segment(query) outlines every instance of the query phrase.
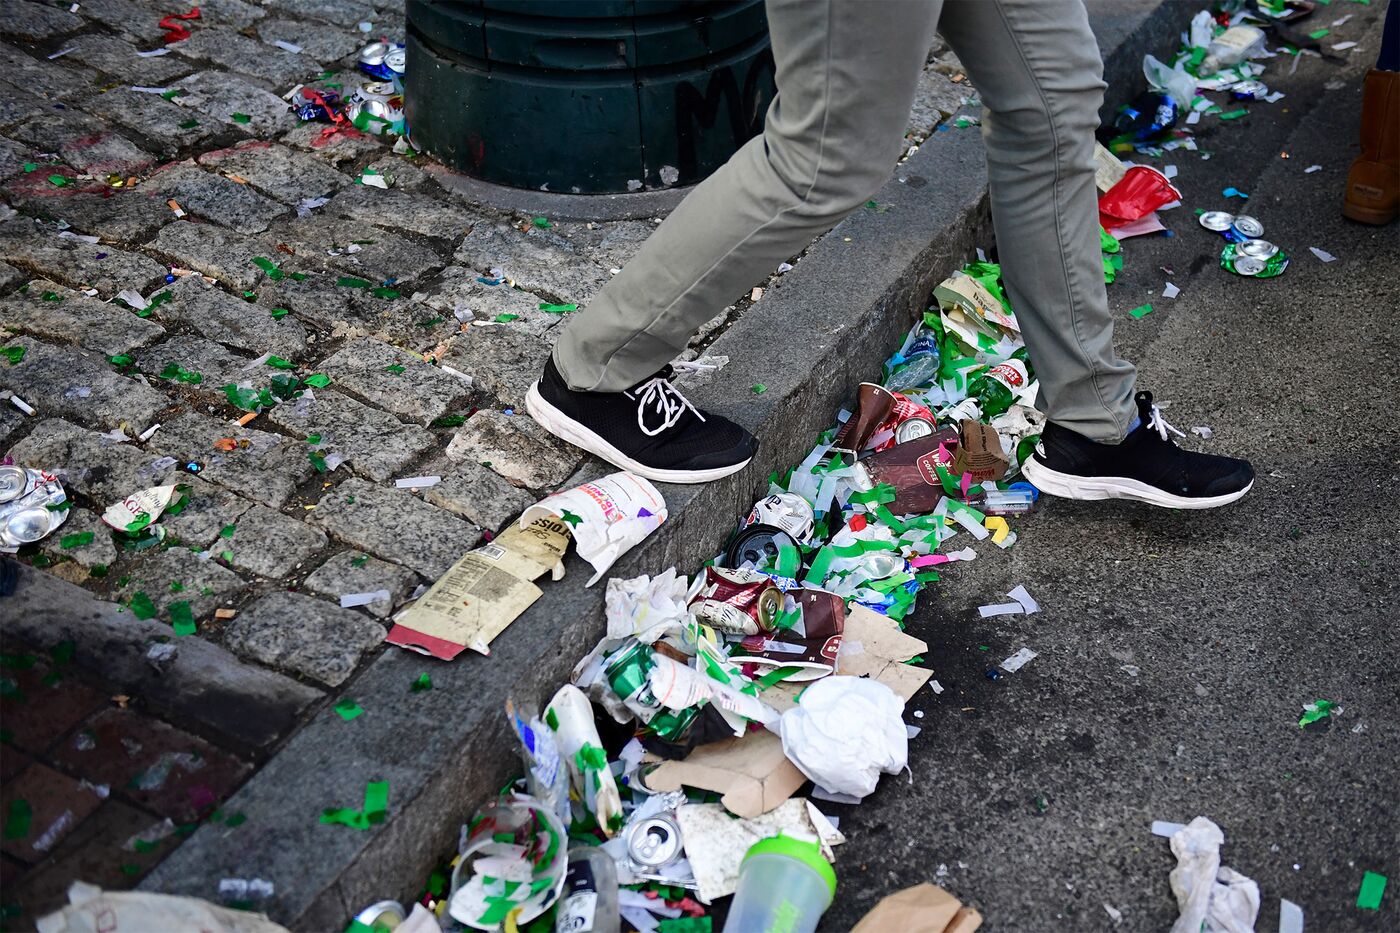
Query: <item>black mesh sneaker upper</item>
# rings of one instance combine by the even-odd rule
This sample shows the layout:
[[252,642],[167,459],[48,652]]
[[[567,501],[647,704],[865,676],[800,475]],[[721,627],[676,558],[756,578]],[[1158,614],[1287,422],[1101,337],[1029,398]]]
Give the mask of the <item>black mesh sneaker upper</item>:
[[1087,477],[1119,477],[1137,480],[1175,495],[1194,498],[1209,498],[1239,491],[1254,480],[1254,470],[1246,460],[1183,450],[1155,427],[1151,392],[1139,392],[1135,397],[1142,423],[1118,445],[1100,444],[1051,422],[1042,433],[1041,448],[1035,455],[1039,462],[1056,472]]
[[758,442],[748,431],[724,417],[706,412],[698,415],[668,381],[673,372],[669,366],[626,392],[617,393],[576,391],[569,389],[551,357],[538,384],[541,396],[566,416],[593,431],[630,458],[655,469],[676,470],[699,470],[719,468],[748,460],[758,448]]

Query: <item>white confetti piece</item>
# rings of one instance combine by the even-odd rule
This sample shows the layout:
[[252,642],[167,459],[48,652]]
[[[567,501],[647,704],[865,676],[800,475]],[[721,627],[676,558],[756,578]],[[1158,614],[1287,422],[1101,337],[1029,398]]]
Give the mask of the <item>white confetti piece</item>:
[[1201,118],[1201,112],[1197,110],[1192,110],[1187,116],[1186,123],[1189,125],[1194,125],[1199,123]]
[[1335,51],[1345,51],[1357,47],[1358,43],[1351,41],[1347,41],[1335,44],[1331,47]]
[[372,23],[368,21],[361,21],[358,25],[359,31],[366,34],[370,33],[374,28]]
[[940,695],[946,690],[937,679],[930,680],[930,687],[936,695]]
[[162,56],[170,53],[170,50],[167,46],[147,51],[137,51],[136,54],[139,57],[146,58]]
[[1165,299],[1175,299],[1180,293],[1180,289],[1173,282],[1166,282],[1162,291],[1162,297]]
[[979,607],[979,613],[982,618],[988,618],[1006,615],[1019,614],[1024,614],[1024,609],[1021,604],[1017,602],[1009,603],[984,605]]
[[1154,835],[1165,838],[1169,838],[1181,830],[1185,828],[1185,824],[1159,820],[1154,820],[1151,826],[1151,831]]
[[386,588],[374,591],[350,594],[341,594],[340,599],[340,607],[349,608],[364,606],[380,600],[389,601],[392,595]]
[[397,479],[396,484],[396,488],[406,488],[410,489],[431,487],[437,485],[441,480],[441,475],[431,475]]
[[1208,440],[1213,437],[1213,432],[1211,428],[1203,425],[1191,427],[1191,433]]
[[1122,921],[1123,915],[1121,911],[1106,902],[1102,904],[1104,909],[1111,919],[1112,919],[1115,925]]
[[295,54],[300,54],[303,50],[302,46],[282,40],[275,40],[274,45],[283,50]]
[[388,182],[385,176],[375,173],[369,173],[367,172],[360,177],[360,181],[363,186],[370,187],[374,187],[386,190],[389,188]]
[[76,50],[76,47],[70,47],[46,56],[48,60],[53,60],[67,55]]
[[1275,103],[1282,99],[1287,95],[1283,92],[1275,91],[1265,96],[1264,100],[1269,103]]
[[1336,261],[1337,257],[1324,250],[1314,247],[1309,247],[1310,252],[1318,259],[1324,263],[1328,263]]
[[1178,167],[1173,164],[1169,164],[1164,167],[1163,173],[1167,179],[1172,179],[1178,176]]
[[1027,647],[1022,647],[1014,654],[1003,661],[1001,667],[1006,671],[1013,674],[1039,655]]
[[1340,26],[1344,24],[1352,18],[1353,14],[1347,14],[1331,22],[1331,26]]
[[1286,899],[1280,899],[1279,933],[1304,933],[1304,914],[1302,908],[1295,903]]
[[163,87],[131,86],[130,90],[134,92],[161,95],[167,92],[169,88]]
[[1323,166],[1319,164],[1315,164],[1308,167],[1304,170],[1304,174],[1312,174],[1322,170]]
[[1019,585],[1006,595],[1021,605],[1026,614],[1034,614],[1040,610],[1040,606],[1030,595],[1023,585]]

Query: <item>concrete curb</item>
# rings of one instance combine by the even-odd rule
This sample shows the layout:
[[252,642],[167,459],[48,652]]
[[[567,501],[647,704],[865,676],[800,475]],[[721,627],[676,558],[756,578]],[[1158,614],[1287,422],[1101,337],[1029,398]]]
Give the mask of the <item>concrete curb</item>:
[[[544,597],[496,641],[490,658],[465,653],[449,665],[396,649],[380,655],[348,688],[368,712],[350,724],[326,712],[303,728],[225,805],[249,817],[237,830],[205,825],[144,880],[141,889],[216,898],[219,879],[260,877],[275,882],[276,895],[258,907],[296,930],[340,930],[359,907],[384,897],[413,898],[437,859],[452,849],[460,826],[477,804],[519,771],[516,746],[502,710],[508,696],[543,704],[603,632],[603,587],[584,588],[590,569],[571,555],[563,582],[544,585]],[[703,487],[665,487],[671,520],[612,568],[621,578],[673,566],[689,571],[713,554],[739,515],[766,486],[767,474],[793,464],[861,380],[875,377],[894,344],[924,306],[933,285],[991,240],[980,135],[973,129],[936,132],[875,197],[885,212],[859,211],[826,236],[710,349],[731,358],[721,377],[689,392],[696,401],[732,416],[763,439],[758,456],[743,473]],[[1114,88],[1137,88],[1127,77],[1148,50],[1160,50],[1188,22],[1197,4],[1137,0],[1092,5],[1093,19]],[[388,820],[366,832],[317,824],[323,807],[359,807],[367,780],[390,781]],[[409,685],[424,670],[431,672],[434,690],[414,694]],[[604,472],[595,461],[576,480]],[[767,388],[761,395],[747,389],[759,382]]]

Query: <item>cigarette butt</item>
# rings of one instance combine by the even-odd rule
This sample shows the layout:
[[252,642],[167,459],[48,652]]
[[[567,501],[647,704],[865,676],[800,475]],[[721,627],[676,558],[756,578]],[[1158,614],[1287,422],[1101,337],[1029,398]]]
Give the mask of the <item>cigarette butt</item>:
[[217,620],[225,621],[235,618],[237,614],[237,610],[226,608],[221,608],[215,610],[214,617]]
[[25,414],[31,416],[35,414],[35,410],[27,403],[17,395],[10,395],[11,404]]
[[161,427],[161,423],[154,423],[137,437],[139,441],[144,442],[148,440]]
[[167,203],[177,218],[181,218],[185,216],[185,212],[174,198],[168,199]]
[[227,177],[232,180],[239,184],[247,185],[248,181],[239,175],[230,173]]
[[240,418],[237,423],[240,427],[248,424],[258,416],[256,412],[250,412]]

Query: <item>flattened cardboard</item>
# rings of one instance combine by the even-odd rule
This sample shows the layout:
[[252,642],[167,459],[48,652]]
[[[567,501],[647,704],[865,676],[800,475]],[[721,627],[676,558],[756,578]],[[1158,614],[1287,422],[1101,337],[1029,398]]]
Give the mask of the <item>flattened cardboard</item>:
[[[902,933],[971,933],[981,924],[981,916],[974,910],[964,908],[959,900],[941,887],[925,882],[885,896],[860,920],[850,933],[888,933],[893,930]],[[967,925],[975,917],[973,924]]]
[[697,747],[686,759],[665,762],[643,777],[647,788],[656,792],[675,791],[683,785],[722,794],[721,802],[728,811],[738,816],[751,819],[777,808],[807,780],[784,754],[780,737],[766,730],[748,733],[744,736]]
[[[852,604],[847,610],[841,648],[837,656],[836,673],[854,676],[868,676],[888,686],[906,702],[933,676],[933,670],[902,663],[928,650],[927,643],[903,632],[893,620],[862,605]],[[782,682],[760,693],[762,700],[780,713],[797,705],[797,698],[806,683],[790,684]]]
[[952,462],[951,472],[955,475],[969,474],[972,483],[979,483],[1000,479],[1010,464],[1003,451],[996,429],[987,424],[967,418],[960,423],[960,440]]
[[398,616],[386,639],[390,643],[449,661],[466,648],[489,655],[489,643],[540,597],[542,591],[530,582],[561,563],[570,538],[567,524],[553,517],[542,517],[525,526],[511,526],[490,543],[468,552],[443,574],[421,598]]

